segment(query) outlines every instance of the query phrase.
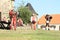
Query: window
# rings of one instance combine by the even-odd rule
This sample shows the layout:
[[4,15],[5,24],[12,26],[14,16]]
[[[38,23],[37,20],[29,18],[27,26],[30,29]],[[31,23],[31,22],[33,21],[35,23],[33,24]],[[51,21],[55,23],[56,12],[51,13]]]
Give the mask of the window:
[[16,0],[12,0],[10,1],[14,1]]

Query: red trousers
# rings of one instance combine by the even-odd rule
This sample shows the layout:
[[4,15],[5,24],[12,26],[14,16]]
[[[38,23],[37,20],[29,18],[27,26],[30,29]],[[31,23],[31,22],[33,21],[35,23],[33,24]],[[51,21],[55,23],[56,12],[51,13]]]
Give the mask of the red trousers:
[[12,26],[14,26],[14,30],[16,30],[16,18],[12,18],[11,25],[11,29],[13,29]]

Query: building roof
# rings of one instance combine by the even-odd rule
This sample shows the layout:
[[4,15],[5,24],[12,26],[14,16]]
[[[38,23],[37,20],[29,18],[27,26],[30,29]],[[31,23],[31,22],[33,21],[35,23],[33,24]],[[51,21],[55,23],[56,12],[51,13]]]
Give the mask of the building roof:
[[[51,15],[52,17],[50,24],[60,24],[60,14],[55,14]],[[46,20],[45,19],[45,15],[44,15],[39,19],[38,24],[45,24]]]
[[38,15],[33,8],[30,3],[27,3],[26,8],[27,6],[29,10],[33,13],[37,14]]

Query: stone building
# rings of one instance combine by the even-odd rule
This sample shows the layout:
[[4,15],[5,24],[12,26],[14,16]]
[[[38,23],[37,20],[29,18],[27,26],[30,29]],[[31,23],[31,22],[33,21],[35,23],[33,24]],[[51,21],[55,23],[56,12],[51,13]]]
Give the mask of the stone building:
[[2,20],[3,17],[6,17],[6,19],[9,15],[8,14],[10,10],[14,9],[14,0],[0,0],[0,19]]

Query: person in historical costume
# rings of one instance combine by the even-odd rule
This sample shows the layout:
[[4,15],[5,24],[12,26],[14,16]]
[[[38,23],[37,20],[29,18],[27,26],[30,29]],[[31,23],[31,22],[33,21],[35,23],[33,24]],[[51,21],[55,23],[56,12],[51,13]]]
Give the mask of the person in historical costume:
[[49,29],[49,24],[52,18],[53,17],[47,14],[45,17],[46,21],[46,26],[48,31]]
[[37,30],[36,29],[36,16],[33,14],[31,17],[31,22],[32,24],[31,29]]
[[18,26],[23,26],[23,21],[20,17],[18,20]]
[[11,10],[10,14],[11,18],[10,16],[11,22],[10,30],[11,29],[15,28],[13,29],[16,30],[16,24],[17,16],[16,18],[17,14],[17,13],[12,10]]

